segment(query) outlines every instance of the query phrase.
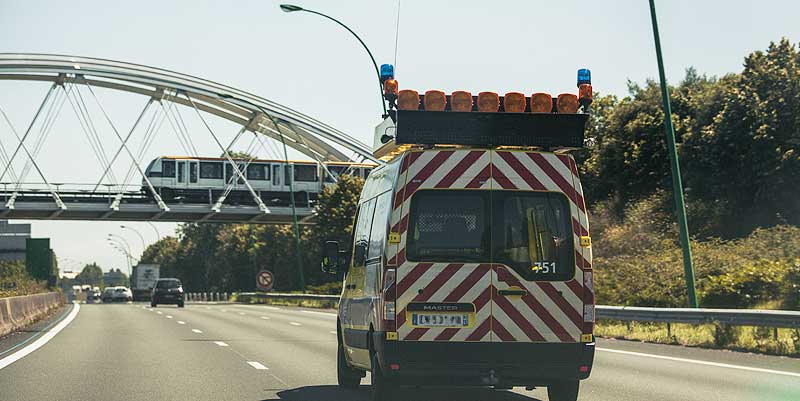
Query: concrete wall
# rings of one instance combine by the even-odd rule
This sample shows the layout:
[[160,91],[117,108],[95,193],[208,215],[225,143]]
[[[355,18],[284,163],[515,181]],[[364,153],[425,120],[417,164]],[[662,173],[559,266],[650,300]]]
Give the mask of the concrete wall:
[[0,337],[7,334],[31,323],[46,315],[50,311],[60,306],[64,301],[62,295],[56,292],[50,292],[31,295],[6,298],[0,298]]

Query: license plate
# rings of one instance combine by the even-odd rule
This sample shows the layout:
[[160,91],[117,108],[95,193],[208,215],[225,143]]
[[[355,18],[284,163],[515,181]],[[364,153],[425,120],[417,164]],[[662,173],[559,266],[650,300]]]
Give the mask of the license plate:
[[470,323],[469,318],[469,314],[458,314],[436,313],[431,314],[417,313],[412,313],[412,326],[419,327],[452,327],[456,328],[469,327]]

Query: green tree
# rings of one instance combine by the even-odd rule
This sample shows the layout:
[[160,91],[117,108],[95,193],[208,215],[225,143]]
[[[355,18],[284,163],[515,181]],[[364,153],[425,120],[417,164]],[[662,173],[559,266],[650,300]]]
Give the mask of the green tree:
[[79,284],[85,284],[95,286],[103,286],[103,272],[101,268],[95,263],[91,263],[84,266],[81,272],[75,277],[75,282]]

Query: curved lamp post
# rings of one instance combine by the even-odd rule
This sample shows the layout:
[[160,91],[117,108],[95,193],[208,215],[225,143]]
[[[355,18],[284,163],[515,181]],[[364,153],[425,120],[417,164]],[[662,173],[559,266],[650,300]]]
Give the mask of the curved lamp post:
[[137,235],[140,239],[142,244],[142,255],[146,249],[147,248],[146,243],[141,233],[137,230],[132,227],[124,225],[120,225],[120,228],[125,229],[132,231],[137,234]]
[[359,42],[368,54],[374,66],[379,86],[379,92],[384,113],[387,114],[386,107],[383,96],[383,88],[381,82],[380,70],[370,50],[360,37],[351,29],[347,26],[334,18],[322,13],[313,10],[305,9],[299,6],[288,4],[281,4],[280,7],[281,10],[288,13],[302,11],[321,16],[338,24],[352,34]]

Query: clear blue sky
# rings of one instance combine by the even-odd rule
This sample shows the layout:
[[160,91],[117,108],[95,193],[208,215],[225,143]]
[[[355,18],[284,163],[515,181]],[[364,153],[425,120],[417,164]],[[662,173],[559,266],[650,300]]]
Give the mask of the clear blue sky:
[[[155,66],[207,78],[252,92],[320,119],[368,143],[381,114],[373,68],[364,52],[347,32],[329,21],[307,13],[284,14],[275,1],[71,1],[0,0],[0,52],[56,53],[121,60]],[[582,66],[592,69],[595,91],[625,96],[627,79],[638,82],[657,76],[647,0],[583,1],[443,1],[403,0],[400,7],[400,30],[396,72],[401,88],[483,91],[562,92],[575,91],[575,71]],[[668,80],[678,82],[689,65],[710,76],[740,71],[744,55],[783,37],[798,41],[800,3],[786,0],[738,1],[708,0],[661,0],[657,3]],[[394,61],[397,0],[330,1],[304,0],[299,5],[335,16],[359,33],[381,63]],[[109,231],[126,237],[137,254],[141,249],[140,240],[131,232],[122,231],[117,223],[83,222],[34,222],[34,236],[51,236],[56,254],[76,260],[97,261],[105,268],[121,266],[122,258],[104,242]],[[99,173],[75,123],[66,119],[43,151],[42,163],[47,175],[69,182],[94,180]],[[47,87],[0,81],[0,106],[11,112],[18,128],[26,124]],[[144,100],[135,96],[108,94],[111,113],[123,127],[131,122]],[[152,154],[179,153],[173,140],[165,137]],[[218,154],[205,133],[196,133],[201,153]],[[150,243],[156,236],[147,225],[133,223]],[[160,224],[162,235],[174,229],[174,224]],[[8,128],[0,124],[0,134]]]

